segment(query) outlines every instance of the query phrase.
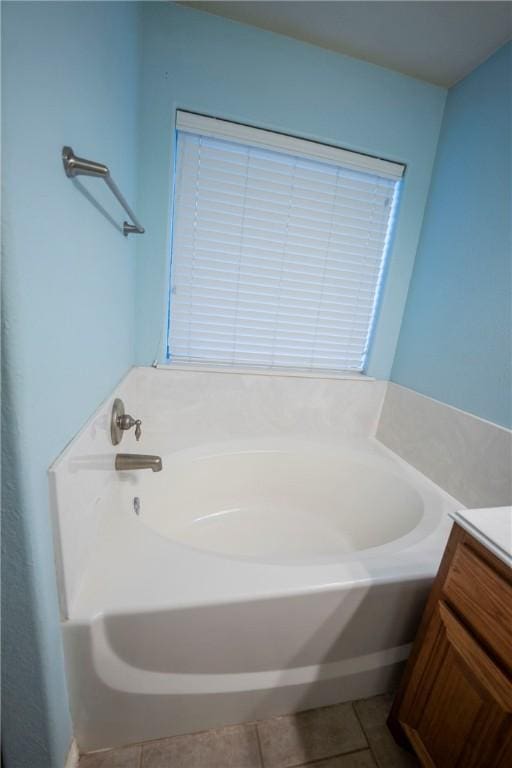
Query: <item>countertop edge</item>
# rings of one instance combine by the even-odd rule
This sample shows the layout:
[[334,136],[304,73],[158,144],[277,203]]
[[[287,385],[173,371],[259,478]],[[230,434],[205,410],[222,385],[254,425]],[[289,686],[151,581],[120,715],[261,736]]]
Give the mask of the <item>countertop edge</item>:
[[[468,520],[463,516],[463,512],[449,512],[449,516],[462,528],[470,534],[479,542],[509,567],[512,568],[512,556],[495,541],[488,536],[473,523]],[[466,513],[468,510],[464,510]]]

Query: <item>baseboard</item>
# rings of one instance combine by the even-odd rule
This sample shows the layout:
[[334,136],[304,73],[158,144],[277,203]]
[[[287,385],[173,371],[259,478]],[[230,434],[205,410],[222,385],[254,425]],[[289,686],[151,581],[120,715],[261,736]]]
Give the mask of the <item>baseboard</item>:
[[73,740],[70,747],[65,764],[64,768],[78,768],[79,762],[79,752],[78,747],[75,740]]

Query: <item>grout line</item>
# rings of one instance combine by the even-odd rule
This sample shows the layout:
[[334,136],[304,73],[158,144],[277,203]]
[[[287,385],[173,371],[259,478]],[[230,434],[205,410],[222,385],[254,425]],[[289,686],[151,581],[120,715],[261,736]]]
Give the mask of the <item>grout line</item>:
[[261,768],[265,768],[265,764],[261,742],[259,730],[257,723],[258,722],[254,722],[254,727],[256,732],[256,736],[258,747],[260,762]]
[[[359,699],[357,700],[351,701],[354,711],[363,731],[368,744],[368,748],[371,754],[377,768],[381,768],[381,763],[377,755],[374,751],[372,741],[367,733],[362,721],[358,714],[356,707],[353,705],[359,701],[364,701],[364,699]],[[387,718],[383,725],[377,727],[381,727],[389,733],[390,733],[387,724]],[[399,745],[397,745],[393,738],[393,742],[398,750],[402,751]],[[391,692],[394,698],[396,692],[395,687]],[[378,694],[374,697],[369,698],[376,698],[380,695]],[[413,753],[415,758],[417,759],[416,753]]]
[[380,768],[380,764],[375,753],[373,749],[372,743],[368,735],[355,705],[356,701],[362,701],[362,699],[357,699],[359,700],[351,701],[351,705],[354,712],[356,718],[360,726],[364,736],[368,745],[368,749],[370,753],[377,768]]

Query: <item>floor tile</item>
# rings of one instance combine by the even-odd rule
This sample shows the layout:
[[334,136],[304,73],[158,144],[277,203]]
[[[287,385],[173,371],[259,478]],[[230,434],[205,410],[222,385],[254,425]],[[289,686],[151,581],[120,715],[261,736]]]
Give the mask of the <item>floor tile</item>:
[[393,694],[384,694],[378,696],[353,702],[359,718],[364,729],[371,727],[385,726],[393,701]]
[[350,703],[303,712],[294,715],[273,718],[257,724],[265,768],[285,768],[365,748],[368,744]]
[[241,725],[189,735],[179,736],[143,745],[141,768],[261,768],[261,761],[255,725]]
[[393,696],[389,694],[384,695],[354,702],[354,706],[362,725],[376,761],[379,768],[415,768],[420,765],[414,755],[400,748],[396,743],[387,727],[386,722],[392,702]]
[[129,747],[98,752],[81,756],[79,763],[79,768],[139,768],[140,763],[141,747],[138,746]]
[[376,764],[369,749],[362,751],[348,754],[310,763],[297,768],[376,768]]

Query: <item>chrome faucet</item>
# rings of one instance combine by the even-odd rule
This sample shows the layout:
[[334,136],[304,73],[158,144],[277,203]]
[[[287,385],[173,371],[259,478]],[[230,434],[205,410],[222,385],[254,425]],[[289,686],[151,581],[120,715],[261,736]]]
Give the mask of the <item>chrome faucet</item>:
[[161,457],[153,455],[135,454],[116,454],[115,459],[115,469],[119,471],[130,471],[140,469],[150,469],[154,472],[160,472],[162,469],[162,461]]

